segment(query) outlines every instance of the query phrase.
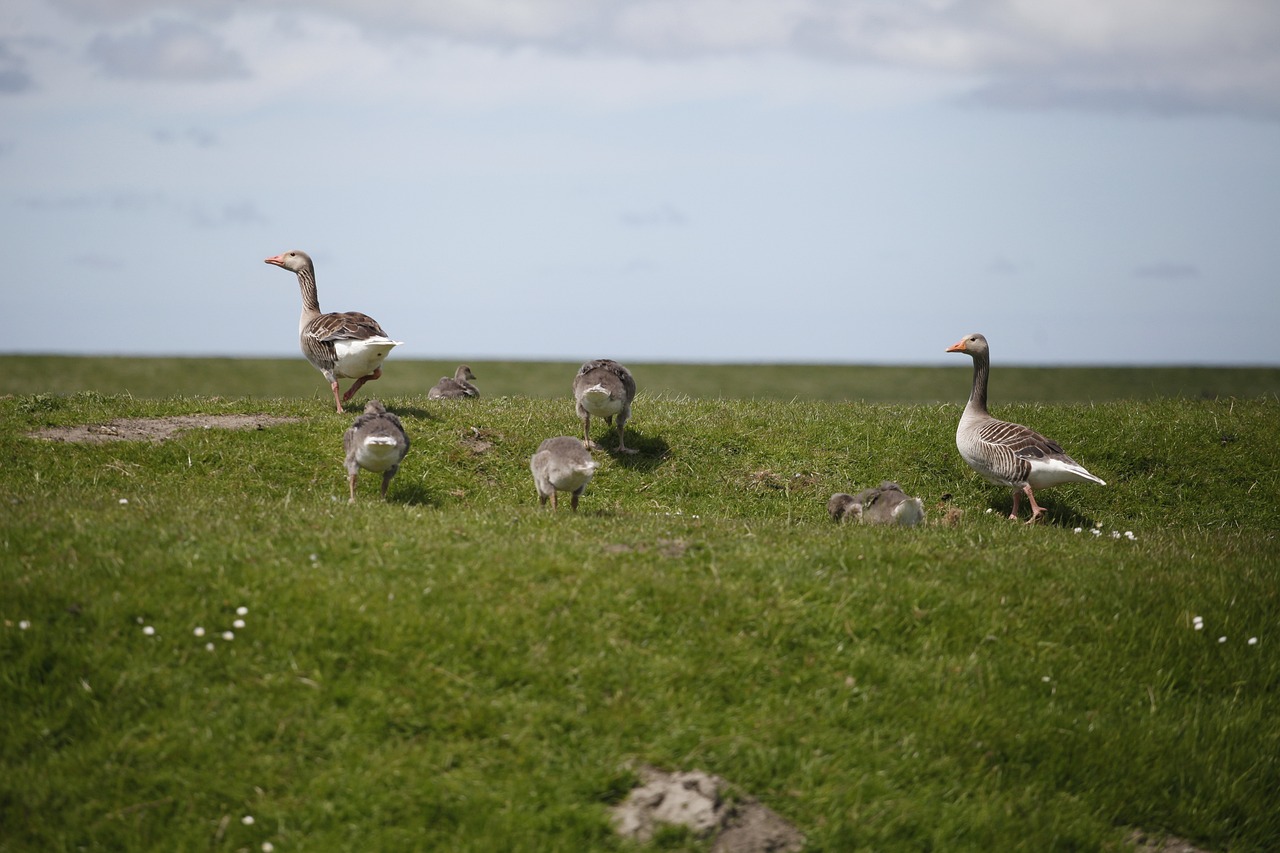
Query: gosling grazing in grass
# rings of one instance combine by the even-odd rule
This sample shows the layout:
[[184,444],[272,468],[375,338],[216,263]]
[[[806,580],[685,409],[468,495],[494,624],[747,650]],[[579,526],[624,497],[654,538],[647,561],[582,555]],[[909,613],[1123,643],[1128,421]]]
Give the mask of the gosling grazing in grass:
[[561,436],[544,440],[531,458],[530,467],[541,506],[545,506],[549,498],[554,511],[557,507],[557,494],[562,491],[571,493],[571,510],[577,510],[580,497],[593,476],[597,464],[582,442],[573,437]]
[[436,385],[432,387],[428,393],[428,399],[453,399],[476,398],[480,396],[478,388],[470,382],[476,378],[469,365],[463,364],[457,367],[454,377],[442,377]]
[[410,441],[398,416],[388,412],[380,400],[371,400],[344,435],[345,465],[348,475],[350,497],[348,503],[355,503],[355,489],[358,472],[361,468],[376,473],[382,473],[381,496],[385,499],[390,481],[395,475],[410,446]]
[[630,371],[618,362],[608,359],[598,359],[584,363],[575,377],[573,387],[577,414],[583,422],[585,446],[590,450],[599,446],[590,440],[590,420],[592,416],[602,417],[611,426],[617,417],[618,452],[630,454],[638,452],[625,446],[624,426],[630,416],[632,402],[636,394],[636,383]]
[[866,489],[854,495],[839,493],[832,495],[827,506],[830,517],[835,521],[857,521],[874,524],[894,524],[902,526],[913,526],[921,522],[926,516],[921,498],[907,496],[896,482],[884,481],[878,487]]
[[1012,509],[1009,519],[1018,519],[1021,495],[1026,494],[1032,511],[1028,524],[1040,521],[1046,511],[1037,503],[1033,490],[1071,482],[1090,482],[1106,486],[1104,481],[1091,473],[1068,455],[1058,443],[1025,426],[996,419],[987,410],[987,394],[990,365],[989,345],[985,337],[977,333],[966,336],[945,351],[968,354],[973,360],[973,380],[971,393],[957,428],[956,443],[961,456],[969,466],[991,483],[1012,488]]

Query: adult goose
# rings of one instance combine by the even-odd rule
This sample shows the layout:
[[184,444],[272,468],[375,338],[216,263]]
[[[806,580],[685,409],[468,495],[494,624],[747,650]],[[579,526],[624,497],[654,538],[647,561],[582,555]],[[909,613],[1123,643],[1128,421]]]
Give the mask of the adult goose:
[[584,443],[589,450],[599,446],[590,440],[590,420],[593,415],[604,418],[608,425],[613,425],[613,418],[617,416],[618,452],[632,454],[638,451],[625,447],[624,426],[630,416],[631,406],[636,393],[636,383],[629,370],[618,362],[608,359],[598,359],[584,363],[575,377],[573,387],[577,413],[584,426]]
[[410,441],[398,416],[387,411],[381,401],[375,399],[368,402],[363,413],[359,415],[344,435],[345,465],[348,475],[350,503],[355,503],[355,489],[358,472],[362,469],[382,474],[381,495],[385,500],[389,484],[410,448]]
[[967,336],[946,350],[971,355],[974,364],[972,391],[957,428],[956,442],[959,452],[968,465],[991,483],[1012,487],[1012,510],[1009,518],[1017,520],[1021,495],[1026,494],[1033,514],[1028,523],[1039,521],[1046,511],[1036,502],[1033,490],[1071,482],[1090,482],[1105,485],[1104,481],[1092,474],[1068,455],[1058,443],[1023,425],[999,420],[991,416],[986,407],[990,364],[988,342],[983,335],[974,333]]
[[428,393],[428,399],[448,399],[479,398],[479,392],[475,385],[468,381],[476,378],[469,365],[463,364],[458,367],[453,377],[442,377],[436,385],[432,387]]
[[[337,412],[343,413],[343,402],[348,401],[365,382],[381,377],[381,365],[387,354],[401,342],[390,339],[374,319],[360,312],[320,313],[313,262],[305,252],[295,250],[265,259],[265,263],[293,272],[297,275],[302,298],[302,310],[299,328],[301,350],[307,358],[327,378],[334,396]],[[352,378],[356,380],[343,396],[339,394],[338,378]]]
[[880,524],[894,524],[902,526],[913,526],[921,522],[926,515],[920,498],[907,496],[896,482],[884,481],[877,487],[864,490],[855,495],[841,493],[833,494],[828,503],[828,513],[834,521],[856,520],[863,523]]
[[557,507],[557,495],[559,491],[571,492],[571,509],[576,511],[580,497],[593,475],[597,464],[583,443],[574,437],[562,436],[544,440],[531,458],[530,467],[541,506],[545,506],[549,498],[554,511]]

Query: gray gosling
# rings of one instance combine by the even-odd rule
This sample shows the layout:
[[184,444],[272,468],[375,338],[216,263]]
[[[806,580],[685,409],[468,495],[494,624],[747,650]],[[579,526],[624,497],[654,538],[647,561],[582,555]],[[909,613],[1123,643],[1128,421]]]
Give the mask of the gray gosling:
[[571,493],[571,510],[577,510],[580,497],[593,476],[597,464],[581,441],[573,437],[561,436],[544,440],[531,458],[530,467],[541,506],[545,506],[549,498],[554,511],[557,507],[557,494],[562,491]]
[[895,524],[901,526],[914,526],[924,520],[925,512],[920,498],[907,496],[896,482],[884,481],[877,487],[864,490],[855,495],[839,493],[833,495],[827,505],[829,516],[836,522],[850,520],[873,524]]
[[355,503],[355,489],[358,472],[361,468],[376,473],[382,473],[381,496],[385,500],[389,484],[410,448],[410,441],[398,416],[387,411],[381,401],[375,399],[368,402],[364,409],[344,435],[345,465],[348,477],[350,495],[349,503]]
[[428,393],[428,399],[453,399],[478,398],[480,395],[477,387],[469,381],[476,378],[469,365],[463,364],[457,367],[454,377],[442,377],[436,385],[432,387]]
[[636,394],[636,383],[629,370],[618,362],[608,359],[599,359],[585,362],[572,382],[577,414],[583,422],[585,446],[592,450],[599,446],[590,440],[590,420],[593,415],[604,418],[606,424],[612,426],[613,418],[617,417],[618,446],[616,452],[632,454],[638,450],[625,447],[624,426],[630,416],[632,403]]

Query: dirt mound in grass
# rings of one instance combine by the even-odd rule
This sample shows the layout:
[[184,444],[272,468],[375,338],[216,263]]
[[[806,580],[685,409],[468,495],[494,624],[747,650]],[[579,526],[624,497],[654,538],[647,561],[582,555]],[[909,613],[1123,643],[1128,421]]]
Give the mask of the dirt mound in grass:
[[712,853],[795,853],[803,848],[805,838],[794,826],[753,798],[745,797],[727,803],[721,794],[728,785],[722,778],[699,771],[666,773],[651,767],[641,767],[638,772],[644,784],[632,790],[627,799],[613,809],[614,828],[620,835],[642,842],[650,841],[661,824],[685,825],[699,838],[714,838]]
[[32,432],[32,436],[54,441],[99,443],[111,441],[146,441],[158,443],[173,437],[179,431],[197,429],[263,429],[277,423],[297,422],[300,418],[257,414],[250,415],[227,414],[223,415],[189,415],[154,418],[120,419],[101,424],[87,424],[59,427],[49,427]]

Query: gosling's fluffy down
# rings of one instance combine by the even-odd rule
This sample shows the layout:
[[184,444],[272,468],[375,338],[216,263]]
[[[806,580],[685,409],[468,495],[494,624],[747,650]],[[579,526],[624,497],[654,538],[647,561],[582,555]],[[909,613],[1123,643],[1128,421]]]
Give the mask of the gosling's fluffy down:
[[358,416],[344,435],[345,465],[348,475],[350,497],[349,502],[355,503],[356,480],[360,469],[382,474],[381,496],[385,499],[389,484],[409,450],[410,442],[401,422],[395,414],[388,412],[380,400],[375,399],[368,402],[362,414]]
[[884,481],[877,487],[864,490],[854,495],[839,493],[832,495],[827,506],[828,512],[833,521],[853,520],[873,524],[894,524],[902,526],[913,526],[921,522],[926,515],[920,498],[907,496],[896,482]]
[[454,377],[442,377],[436,385],[432,387],[428,393],[428,400],[479,398],[479,389],[470,381],[476,378],[469,365],[463,364],[456,369]]
[[541,506],[550,499],[553,510],[557,508],[557,496],[560,491],[571,492],[571,509],[576,511],[580,497],[593,476],[597,464],[583,442],[573,437],[561,436],[544,440],[529,462]]

